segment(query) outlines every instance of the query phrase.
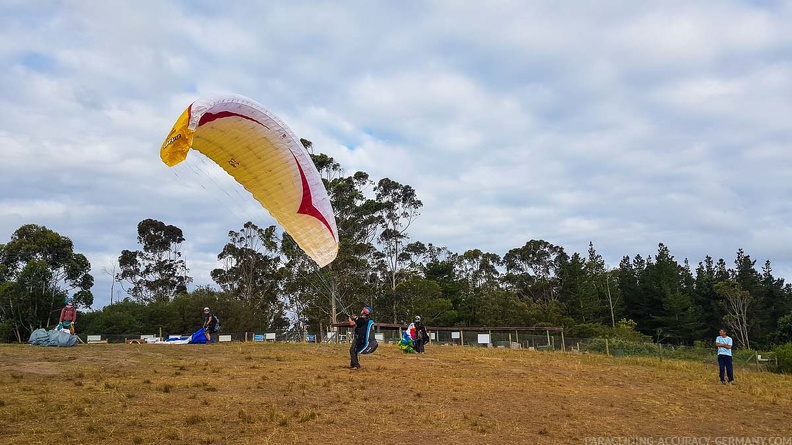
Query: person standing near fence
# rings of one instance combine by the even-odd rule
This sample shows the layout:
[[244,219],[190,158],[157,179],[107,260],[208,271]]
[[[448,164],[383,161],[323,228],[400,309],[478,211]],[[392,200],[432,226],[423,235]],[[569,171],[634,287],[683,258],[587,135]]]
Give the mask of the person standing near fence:
[[733,340],[727,334],[725,329],[721,329],[718,336],[715,341],[715,346],[717,347],[718,353],[719,375],[721,384],[726,385],[725,373],[729,384],[734,384],[733,370],[732,353]]
[[421,354],[425,352],[425,345],[429,340],[429,336],[425,326],[423,324],[420,316],[416,315],[414,319],[415,333],[414,346],[415,352]]

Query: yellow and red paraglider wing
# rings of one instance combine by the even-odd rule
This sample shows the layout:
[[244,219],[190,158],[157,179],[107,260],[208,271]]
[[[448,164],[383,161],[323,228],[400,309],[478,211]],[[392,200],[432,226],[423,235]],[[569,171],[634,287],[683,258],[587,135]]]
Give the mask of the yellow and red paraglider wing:
[[270,213],[298,244],[320,267],[330,263],[337,256],[338,238],[334,215],[327,192],[318,172],[305,148],[281,120],[252,100],[237,96],[210,100],[197,100],[180,117],[161,149],[161,159],[171,167],[184,159],[190,147],[202,153],[220,166],[254,196]]

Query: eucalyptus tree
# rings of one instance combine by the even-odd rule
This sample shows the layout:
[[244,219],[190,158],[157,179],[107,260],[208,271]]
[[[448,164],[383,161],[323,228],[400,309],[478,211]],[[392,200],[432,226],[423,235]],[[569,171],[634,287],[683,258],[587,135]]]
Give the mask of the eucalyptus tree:
[[126,283],[132,287],[124,289],[134,300],[145,303],[170,301],[175,295],[187,292],[187,284],[193,280],[187,275],[189,271],[182,256],[181,245],[185,240],[181,229],[154,219],[144,219],[137,226],[137,241],[142,247],[142,251],[123,250],[118,259],[120,271],[114,278],[121,284]]
[[95,280],[89,272],[91,267],[89,262],[83,254],[75,252],[73,242],[68,238],[40,225],[28,224],[16,230],[7,244],[0,246],[0,323],[7,334],[11,334],[17,341],[22,341],[36,328],[50,326],[58,321],[58,312],[63,306],[65,296],[72,296],[74,305],[88,307],[93,304],[93,296],[90,290]]
[[453,308],[450,300],[443,298],[441,285],[436,281],[418,276],[412,276],[398,284],[394,293],[397,297],[399,302],[399,311],[395,315],[399,323],[408,323],[416,315],[421,315],[424,325],[446,324],[449,320],[449,313]]
[[389,314],[397,323],[411,322],[415,315],[420,315],[426,325],[451,325],[457,320],[457,313],[452,302],[458,299],[460,287],[456,272],[456,255],[446,248],[414,242],[405,246],[403,252],[404,262],[395,291],[385,296],[387,305],[393,312]]
[[739,283],[735,280],[719,281],[715,286],[715,291],[722,299],[721,304],[726,314],[723,320],[743,347],[750,349],[750,344],[749,333],[751,328],[752,320],[748,317],[754,303],[754,300],[749,291],[743,289]]
[[504,255],[503,260],[506,270],[503,280],[509,288],[522,298],[529,298],[535,302],[545,304],[556,304],[559,300],[561,283],[559,274],[562,266],[569,258],[562,247],[554,245],[544,240],[530,240],[523,247],[511,249]]
[[412,223],[420,215],[419,210],[424,204],[417,198],[415,191],[411,186],[401,184],[388,178],[382,178],[375,187],[375,199],[379,207],[378,216],[379,232],[377,238],[377,243],[379,247],[379,268],[387,277],[391,308],[394,323],[398,322],[398,300],[395,296],[395,290],[398,283],[398,279],[405,266],[410,260],[410,252],[406,250],[410,237],[407,231]]
[[263,229],[249,221],[238,231],[228,231],[229,241],[217,257],[222,266],[211,271],[210,275],[221,289],[240,302],[251,311],[255,312],[262,321],[262,326],[273,329],[282,328],[285,315],[285,305],[281,293],[281,275],[279,271],[282,262],[277,234],[277,228],[273,225]]
[[[416,241],[407,244],[401,249],[400,269],[396,274],[396,289],[391,289],[390,270],[385,265],[380,251],[380,261],[376,262],[384,290],[377,302],[383,316],[395,323],[410,322],[415,315],[424,316],[423,311],[430,317],[424,324],[441,320],[445,323],[456,316],[450,313],[451,300],[459,294],[455,268],[455,255],[446,248]],[[427,286],[423,292],[411,292],[404,289],[415,289],[422,286]],[[418,284],[427,280],[434,281],[434,286],[429,283]],[[435,286],[440,292],[434,292]]]
[[367,173],[359,171],[350,176],[340,176],[328,182],[327,186],[336,216],[336,222],[339,233],[339,254],[335,261],[323,269],[331,298],[330,317],[334,323],[340,314],[348,314],[353,306],[365,304],[374,307],[374,302],[382,292],[382,285],[377,275],[374,264],[376,253],[374,242],[378,230],[380,203],[368,196],[375,184]]
[[513,292],[501,289],[487,289],[484,293],[478,311],[476,324],[486,326],[534,326],[540,323],[550,323],[557,326],[556,321],[549,316],[553,312],[547,310],[543,305],[530,299],[522,298]]
[[482,251],[478,249],[471,249],[458,256],[455,261],[457,273],[458,291],[451,298],[455,309],[458,313],[459,322],[464,325],[480,325],[479,311],[486,296],[494,295],[493,291],[500,289],[500,280],[502,273],[503,261],[499,255]]

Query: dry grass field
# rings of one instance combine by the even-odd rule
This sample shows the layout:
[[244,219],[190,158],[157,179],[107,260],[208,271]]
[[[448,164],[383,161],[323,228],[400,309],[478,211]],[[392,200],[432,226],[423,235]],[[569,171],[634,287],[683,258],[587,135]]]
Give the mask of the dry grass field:
[[236,343],[208,345],[81,345],[70,349],[0,344],[0,444],[308,444],[347,443],[392,444],[549,444],[590,443],[594,437],[792,437],[792,377],[738,368],[736,386],[718,385],[716,365],[651,358],[613,358],[594,355],[429,345],[426,355],[405,355],[394,345],[382,344],[375,354],[362,357],[362,370],[349,370],[347,347],[341,345]]

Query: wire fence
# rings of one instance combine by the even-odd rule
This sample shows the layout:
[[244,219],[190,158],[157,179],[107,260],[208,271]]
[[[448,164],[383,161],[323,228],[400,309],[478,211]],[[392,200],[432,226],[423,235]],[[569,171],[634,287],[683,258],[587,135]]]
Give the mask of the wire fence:
[[[616,357],[655,357],[659,359],[681,359],[712,363],[717,361],[716,349],[702,343],[695,346],[673,345],[651,342],[639,342],[616,339],[594,338],[566,338],[562,332],[549,327],[544,333],[515,330],[507,331],[500,328],[482,328],[466,329],[442,328],[434,329],[428,328],[431,346],[450,346],[517,349],[533,351],[559,351],[581,354],[601,354]],[[279,330],[256,332],[223,332],[210,335],[214,341],[220,343],[231,342],[298,342],[321,343],[348,343],[352,341],[352,328],[344,328],[321,333],[302,332],[293,330]],[[170,334],[162,337],[155,334],[141,335],[89,335],[79,334],[81,342],[90,344],[103,343],[144,343],[164,341],[170,338],[189,338],[192,334]],[[778,365],[774,352],[764,352],[745,349],[734,349],[734,364],[740,366],[754,365],[758,367]],[[403,327],[379,326],[375,328],[376,340],[382,343],[398,344],[404,332]]]
[[[263,331],[259,332],[224,332],[209,334],[214,342],[299,342],[306,341],[306,336],[298,332],[287,330],[278,330],[270,332]],[[189,339],[194,334],[107,334],[93,335],[77,334],[81,342],[88,344],[146,343],[161,342],[174,339]],[[313,337],[307,336],[310,340]]]

